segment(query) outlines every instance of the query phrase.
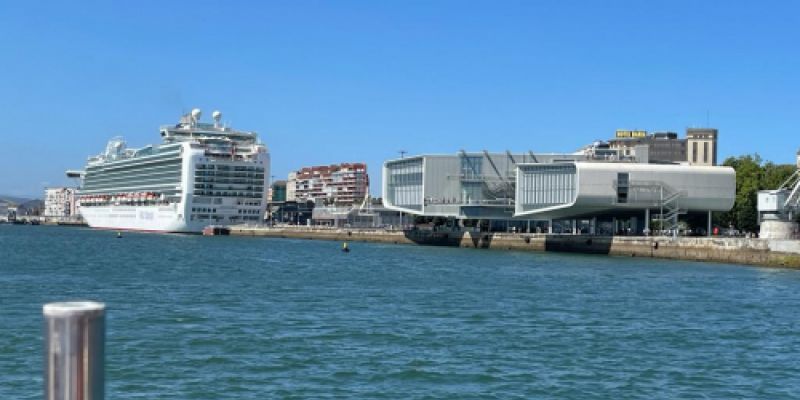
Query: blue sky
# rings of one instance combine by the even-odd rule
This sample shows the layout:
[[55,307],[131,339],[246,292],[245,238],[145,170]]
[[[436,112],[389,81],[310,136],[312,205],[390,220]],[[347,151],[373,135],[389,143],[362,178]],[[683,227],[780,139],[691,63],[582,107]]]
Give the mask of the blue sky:
[[109,137],[122,134],[133,148],[158,141],[157,126],[175,122],[181,113],[197,106],[207,113],[218,108],[235,128],[258,131],[271,150],[273,174],[280,177],[304,165],[357,161],[368,162],[375,194],[379,192],[381,163],[403,149],[413,153],[453,153],[459,150],[571,151],[596,139],[608,139],[619,128],[684,131],[686,127],[710,125],[719,128],[721,157],[756,152],[769,161],[789,163],[800,143],[800,2],[756,1],[246,1],[29,2],[0,0],[0,105],[3,125],[0,148],[0,194],[40,196],[43,185],[69,184],[62,171],[83,166],[87,156],[99,152]]

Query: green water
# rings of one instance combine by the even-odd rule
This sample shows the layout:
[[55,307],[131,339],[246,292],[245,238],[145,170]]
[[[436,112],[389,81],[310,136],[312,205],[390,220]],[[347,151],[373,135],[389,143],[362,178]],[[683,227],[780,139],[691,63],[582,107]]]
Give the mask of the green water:
[[639,259],[352,243],[350,253],[339,252],[340,242],[147,234],[128,234],[117,240],[114,233],[73,228],[0,225],[0,399],[42,399],[42,303],[70,299],[92,299],[107,302],[107,399],[420,398],[572,398],[720,398],[800,398],[800,271]]

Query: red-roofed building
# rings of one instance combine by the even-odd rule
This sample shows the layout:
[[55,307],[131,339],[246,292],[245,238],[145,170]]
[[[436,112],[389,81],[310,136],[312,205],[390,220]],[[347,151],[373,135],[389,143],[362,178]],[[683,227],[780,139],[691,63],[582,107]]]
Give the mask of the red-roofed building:
[[342,163],[333,165],[305,167],[295,172],[290,173],[287,182],[286,201],[305,201],[309,200],[320,201],[327,205],[348,206],[361,203],[368,193],[369,181],[366,163]]

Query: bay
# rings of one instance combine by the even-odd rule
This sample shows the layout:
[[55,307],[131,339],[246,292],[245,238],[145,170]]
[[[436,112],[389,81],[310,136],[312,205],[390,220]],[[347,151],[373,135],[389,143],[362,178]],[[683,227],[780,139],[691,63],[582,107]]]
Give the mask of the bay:
[[0,399],[40,399],[42,395],[42,306],[45,302],[78,299],[98,300],[107,303],[106,383],[108,399],[417,398],[601,398],[800,398],[800,271],[705,263],[564,254],[350,243],[351,253],[340,252],[340,243],[326,241],[127,233],[119,240],[116,233],[79,228],[0,225]]

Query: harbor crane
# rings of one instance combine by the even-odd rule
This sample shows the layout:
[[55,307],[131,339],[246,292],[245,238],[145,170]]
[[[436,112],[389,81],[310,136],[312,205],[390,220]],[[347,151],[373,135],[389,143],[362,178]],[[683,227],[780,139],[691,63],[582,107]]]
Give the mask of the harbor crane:
[[758,192],[758,219],[760,226],[760,237],[775,239],[796,239],[800,231],[798,227],[797,218],[800,214],[800,149],[796,155],[796,169],[793,174],[783,182],[779,188],[771,190],[763,190]]

